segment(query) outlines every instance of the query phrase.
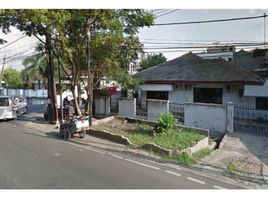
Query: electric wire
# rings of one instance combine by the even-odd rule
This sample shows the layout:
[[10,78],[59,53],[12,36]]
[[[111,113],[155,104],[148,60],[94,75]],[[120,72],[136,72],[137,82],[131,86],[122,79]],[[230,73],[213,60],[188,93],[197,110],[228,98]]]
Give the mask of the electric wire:
[[0,50],[6,48],[6,47],[11,45],[22,39],[26,37],[26,35],[24,35],[19,38],[15,40],[0,48]]
[[179,10],[180,9],[175,9],[173,10],[172,10],[168,12],[161,14],[155,17],[159,18],[163,16],[165,16]]
[[244,17],[231,18],[219,19],[207,20],[197,21],[193,21],[177,22],[161,23],[149,25],[152,26],[165,26],[178,25],[182,25],[199,24],[209,23],[224,22],[233,21],[250,20],[255,19],[264,18],[268,15],[265,14],[263,15],[256,16]]

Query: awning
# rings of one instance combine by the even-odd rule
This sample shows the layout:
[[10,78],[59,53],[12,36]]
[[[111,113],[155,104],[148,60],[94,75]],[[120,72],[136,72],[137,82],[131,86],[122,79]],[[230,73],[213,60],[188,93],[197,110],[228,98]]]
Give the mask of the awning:
[[264,84],[265,85],[245,85],[244,90],[244,96],[249,96],[264,97],[268,97],[268,80],[266,80]]
[[143,84],[142,86],[141,84],[140,90],[143,91],[173,91],[173,85],[169,84]]

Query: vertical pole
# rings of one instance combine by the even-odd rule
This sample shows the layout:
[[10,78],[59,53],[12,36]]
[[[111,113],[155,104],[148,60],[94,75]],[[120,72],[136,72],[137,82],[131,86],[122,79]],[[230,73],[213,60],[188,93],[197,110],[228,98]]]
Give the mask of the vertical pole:
[[89,30],[88,35],[87,47],[88,51],[88,84],[87,86],[88,90],[87,88],[88,96],[88,108],[89,122],[89,126],[92,126],[92,101],[93,93],[92,95],[93,90],[92,83],[92,78],[90,70],[91,66],[91,56],[90,43],[91,35]]
[[1,72],[0,81],[0,85],[1,93],[0,94],[1,95],[2,95],[4,94],[1,94],[2,92],[2,83],[4,72],[4,68],[6,59],[6,55],[5,54],[3,61],[2,69]]
[[61,122],[62,124],[64,119],[63,118],[63,105],[62,96],[62,92],[61,88],[62,90],[61,83],[61,74],[60,67],[59,58],[57,59],[58,63],[58,71],[59,85],[60,98],[60,102],[61,114]]
[[228,102],[227,107],[227,111],[226,118],[227,116],[226,123],[227,121],[226,128],[228,133],[233,133],[234,116],[234,106],[232,102]]
[[266,48],[266,13],[264,13],[264,48]]

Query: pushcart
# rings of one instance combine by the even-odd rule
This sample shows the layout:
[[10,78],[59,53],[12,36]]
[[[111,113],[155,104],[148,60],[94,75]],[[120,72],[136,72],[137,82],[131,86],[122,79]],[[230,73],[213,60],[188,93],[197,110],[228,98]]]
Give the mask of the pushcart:
[[83,117],[81,118],[77,116],[75,116],[69,121],[65,122],[60,125],[60,133],[63,137],[64,140],[67,141],[72,137],[73,137],[73,135],[77,133],[77,135],[78,133],[80,138],[84,138],[86,134],[86,131],[89,130],[89,124],[88,117]]

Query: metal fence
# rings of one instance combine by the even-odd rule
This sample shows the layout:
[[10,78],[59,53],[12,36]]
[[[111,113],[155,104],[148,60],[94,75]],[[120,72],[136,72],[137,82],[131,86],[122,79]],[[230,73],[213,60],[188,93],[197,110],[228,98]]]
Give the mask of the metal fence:
[[121,92],[115,92],[117,93],[113,93],[110,98],[110,112],[113,114],[117,114],[119,110],[119,101],[121,98]]
[[136,117],[139,118],[144,119],[148,119],[148,101],[136,101]]
[[119,110],[119,99],[110,99],[110,112],[114,114],[117,114]]
[[268,136],[268,110],[262,110],[256,109],[253,107],[248,107],[236,105],[234,107],[234,131],[244,133],[256,134]]
[[177,119],[178,123],[184,123],[184,104],[174,103],[169,103],[169,112],[173,114],[176,119]]

